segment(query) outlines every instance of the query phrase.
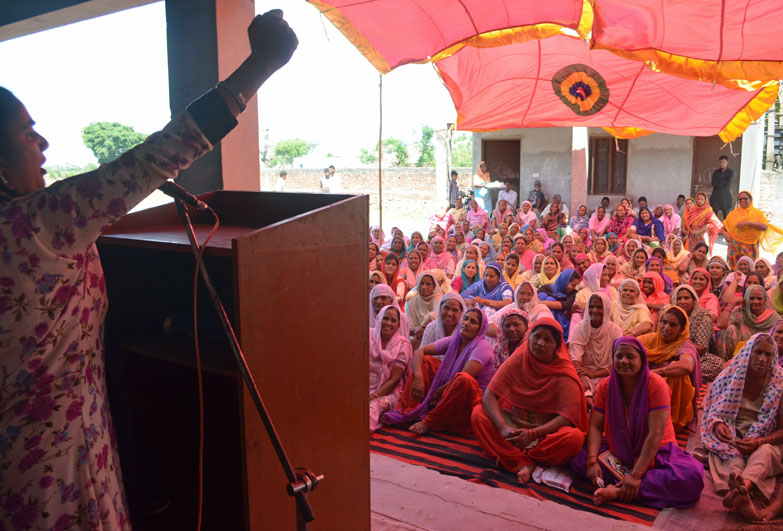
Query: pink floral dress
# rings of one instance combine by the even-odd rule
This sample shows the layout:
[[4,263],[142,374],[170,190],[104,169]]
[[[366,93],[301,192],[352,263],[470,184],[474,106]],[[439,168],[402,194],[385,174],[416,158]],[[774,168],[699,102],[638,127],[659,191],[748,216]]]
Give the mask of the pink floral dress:
[[107,397],[104,370],[103,326],[108,304],[103,273],[95,242],[100,233],[161,184],[211,149],[211,145],[187,112],[173,119],[164,129],[118,159],[91,172],[62,181],[33,194],[0,203],[0,529],[130,529],[130,525]]

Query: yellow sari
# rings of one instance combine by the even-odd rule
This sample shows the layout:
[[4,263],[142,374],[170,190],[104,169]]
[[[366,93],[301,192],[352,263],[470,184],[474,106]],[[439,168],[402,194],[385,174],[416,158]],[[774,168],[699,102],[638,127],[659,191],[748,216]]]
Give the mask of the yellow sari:
[[[763,213],[758,209],[754,207],[751,202],[751,206],[747,208],[738,207],[730,212],[726,217],[723,223],[724,227],[732,238],[739,243],[746,245],[753,245],[759,243],[764,250],[774,253],[783,241],[783,230],[770,224]],[[768,228],[762,231],[751,227],[738,227],[737,225],[743,221],[765,224]]]
[[651,369],[662,367],[679,360],[683,355],[690,355],[694,362],[694,369],[692,375],[674,376],[668,376],[664,377],[672,392],[670,410],[672,422],[676,433],[680,431],[696,418],[696,398],[698,389],[701,385],[701,367],[698,352],[690,339],[690,324],[687,314],[680,308],[676,306],[669,306],[661,311],[661,317],[671,311],[679,311],[685,318],[686,323],[678,337],[668,343],[664,341],[659,331],[642,335],[638,338],[646,348],[648,361]]

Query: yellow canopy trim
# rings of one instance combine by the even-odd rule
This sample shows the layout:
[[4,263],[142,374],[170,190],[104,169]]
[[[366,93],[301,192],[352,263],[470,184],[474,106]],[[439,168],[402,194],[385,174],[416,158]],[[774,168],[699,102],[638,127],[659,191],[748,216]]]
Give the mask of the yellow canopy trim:
[[776,82],[766,87],[734,116],[719,134],[720,138],[727,144],[742,135],[749,125],[764,115],[764,114],[777,100],[780,83]]
[[592,47],[598,49],[604,49],[628,59],[644,62],[653,70],[684,78],[719,84],[728,88],[755,91],[783,79],[783,61],[715,61],[698,59],[672,54],[654,49],[648,49],[629,51],[601,45],[593,42]]
[[316,7],[368,60],[382,75],[390,72],[391,68],[383,57],[372,45],[337,8],[326,3],[315,0],[309,2]]
[[633,139],[642,137],[655,133],[653,131],[632,127],[603,127],[604,130],[608,132],[616,138],[621,139]]

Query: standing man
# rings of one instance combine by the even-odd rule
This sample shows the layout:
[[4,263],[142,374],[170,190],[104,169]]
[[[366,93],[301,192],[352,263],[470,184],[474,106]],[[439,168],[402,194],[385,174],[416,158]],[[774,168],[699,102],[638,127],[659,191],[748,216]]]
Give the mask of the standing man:
[[517,199],[518,195],[516,191],[512,187],[512,183],[506,180],[505,185],[505,190],[502,190],[498,195],[498,201],[504,199],[508,202],[509,207],[512,211],[516,211],[517,205]]
[[330,193],[337,194],[342,193],[341,182],[341,176],[335,172],[335,167],[331,164],[328,168],[330,180]]
[[279,172],[279,177],[276,182],[274,187],[274,191],[277,192],[283,192],[284,190],[286,180],[287,176],[287,171],[283,170]]
[[331,175],[330,168],[324,168],[324,175],[320,182],[320,193],[333,193],[331,189]]
[[459,186],[457,181],[458,171],[452,170],[450,175],[448,195],[448,200],[451,209],[456,208],[456,204],[459,197]]
[[734,176],[733,170],[728,167],[728,157],[722,154],[719,158],[720,168],[714,171],[711,179],[713,190],[710,199],[710,203],[716,215],[723,221],[730,210],[732,210],[731,183]]

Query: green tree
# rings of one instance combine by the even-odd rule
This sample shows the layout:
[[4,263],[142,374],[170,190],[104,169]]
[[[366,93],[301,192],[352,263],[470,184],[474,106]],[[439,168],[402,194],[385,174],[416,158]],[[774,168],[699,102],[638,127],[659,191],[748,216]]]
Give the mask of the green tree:
[[472,135],[468,134],[454,137],[452,140],[452,167],[472,167]]
[[276,166],[280,165],[287,166],[293,165],[294,159],[305,155],[311,151],[314,145],[307,142],[300,138],[282,140],[274,146],[274,156],[271,161],[271,166]]
[[[388,157],[392,157],[392,165],[400,167],[409,165],[409,155],[406,143],[399,139],[391,137],[383,141],[383,152],[384,160]],[[362,149],[360,155],[360,161],[364,164],[371,164],[377,162],[378,144],[376,143],[374,150],[370,151],[366,149]]]
[[112,161],[126,151],[139,144],[146,138],[145,134],[135,131],[132,127],[115,122],[96,122],[90,124],[82,129],[82,138],[84,143],[94,154],[100,164]]
[[89,172],[90,171],[97,169],[98,166],[94,163],[89,163],[82,167],[70,164],[48,166],[44,167],[47,171],[47,176],[53,180],[60,180],[71,176]]
[[434,135],[434,131],[432,127],[426,125],[422,127],[422,135],[418,145],[420,152],[420,156],[416,163],[416,166],[421,167],[430,167],[435,166],[435,152],[432,140]]

